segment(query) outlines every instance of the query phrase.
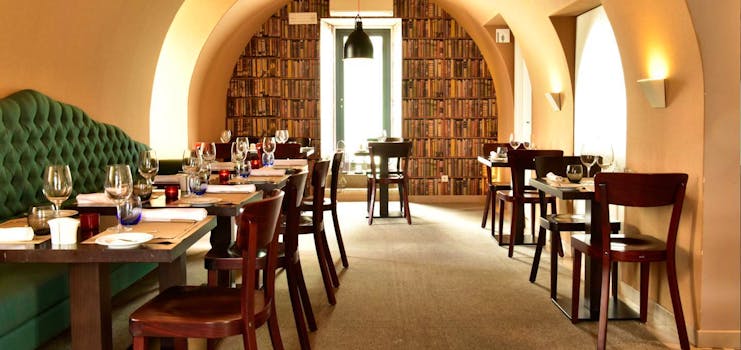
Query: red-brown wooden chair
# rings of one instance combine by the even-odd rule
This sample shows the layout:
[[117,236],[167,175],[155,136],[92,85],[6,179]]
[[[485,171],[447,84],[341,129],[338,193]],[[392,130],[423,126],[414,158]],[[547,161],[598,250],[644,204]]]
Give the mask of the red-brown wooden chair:
[[[531,205],[531,221],[532,236],[535,237],[535,205],[540,203],[539,195],[537,190],[531,189],[525,185],[525,170],[532,170],[535,168],[534,159],[541,156],[562,156],[564,151],[558,150],[522,150],[518,149],[509,151],[507,156],[511,174],[512,182],[512,190],[500,190],[496,192],[496,198],[500,204],[499,227],[498,241],[500,245],[503,245],[503,236],[504,206],[506,202],[512,203],[512,210],[510,234],[508,245],[508,257],[512,257],[514,252],[515,236],[519,222],[518,218],[524,217],[524,213],[519,212],[525,203]],[[556,212],[556,202],[555,197],[547,196],[546,201],[551,204],[551,208],[552,212]]]
[[[175,338],[175,344],[178,349],[187,347],[186,338],[202,338],[213,339],[242,334],[244,349],[257,349],[255,329],[267,322],[272,343],[275,349],[283,349],[275,308],[274,291],[275,271],[278,249],[278,241],[275,233],[283,197],[283,191],[276,191],[272,197],[245,205],[239,219],[237,244],[242,253],[242,288],[199,286],[177,286],[169,288],[133,312],[130,318],[129,330],[133,337],[133,349],[138,350],[145,350],[147,337],[162,337]],[[267,254],[266,282],[261,289],[256,286],[257,275],[260,269],[258,255],[261,251]]]
[[[496,192],[500,190],[510,190],[511,186],[510,182],[500,181],[494,181],[492,172],[493,168],[487,168],[487,188],[485,204],[481,227],[485,229],[488,219],[489,210],[491,207],[492,227],[492,236],[495,236],[496,228],[495,222],[496,214]],[[508,151],[513,149],[509,143],[485,143],[482,147],[482,153],[484,157],[489,157],[490,153],[496,151],[498,147],[506,147]]]
[[[595,176],[595,203],[599,205],[602,220],[599,228],[592,234],[578,234],[572,236],[571,243],[574,250],[572,300],[572,322],[578,322],[579,298],[582,253],[601,260],[602,264],[600,310],[597,345],[598,349],[606,349],[607,318],[609,297],[610,270],[613,262],[636,262],[640,264],[640,321],[645,323],[647,319],[648,290],[650,263],[665,261],[671,299],[681,348],[690,349],[679,292],[675,258],[677,232],[688,178],[688,174],[669,173],[661,174],[617,173],[600,173]],[[609,204],[631,207],[656,207],[671,206],[671,213],[665,242],[651,235],[639,234],[630,235],[612,234],[609,218]],[[592,240],[593,235],[600,235],[602,240],[601,245],[593,245]]]
[[[393,184],[397,184],[399,191],[399,197],[403,212],[408,224],[412,223],[409,207],[409,180],[408,176],[409,158],[411,154],[412,147],[412,143],[408,141],[395,142],[371,142],[368,146],[370,158],[370,164],[371,172],[367,175],[368,224],[372,225],[375,204],[376,190],[380,184],[388,185]],[[383,161],[384,158],[398,164],[396,171],[390,171],[385,175],[380,171],[381,164],[376,164],[375,159],[377,155]]]

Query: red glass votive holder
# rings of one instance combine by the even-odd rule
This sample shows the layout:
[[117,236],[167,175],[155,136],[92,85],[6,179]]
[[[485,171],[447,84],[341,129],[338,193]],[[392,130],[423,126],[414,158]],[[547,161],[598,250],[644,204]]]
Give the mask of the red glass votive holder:
[[99,213],[81,213],[79,217],[80,221],[80,240],[85,240],[99,233]]
[[227,184],[230,178],[230,171],[226,169],[223,169],[219,171],[219,180],[220,184]]
[[180,190],[178,185],[167,185],[165,188],[165,194],[166,200],[177,200],[179,195]]

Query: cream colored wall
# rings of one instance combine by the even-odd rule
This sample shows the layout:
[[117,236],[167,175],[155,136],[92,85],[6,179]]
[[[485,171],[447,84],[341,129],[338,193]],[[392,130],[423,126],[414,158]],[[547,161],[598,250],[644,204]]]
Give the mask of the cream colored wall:
[[58,100],[79,106],[94,119],[119,126],[135,139],[144,143],[149,143],[149,109],[153,76],[163,38],[182,0],[139,0],[13,1],[0,1],[0,65],[0,96],[5,96],[18,90],[29,88],[37,90]]

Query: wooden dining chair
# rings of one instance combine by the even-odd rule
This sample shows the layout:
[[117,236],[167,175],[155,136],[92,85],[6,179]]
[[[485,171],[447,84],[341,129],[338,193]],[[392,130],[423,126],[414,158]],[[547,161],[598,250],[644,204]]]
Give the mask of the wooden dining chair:
[[[175,338],[175,346],[179,349],[187,347],[187,338],[202,338],[213,339],[242,334],[244,349],[257,349],[256,329],[267,322],[272,344],[275,349],[283,349],[275,307],[275,290],[274,285],[278,246],[276,227],[284,194],[281,190],[276,190],[271,197],[245,205],[239,219],[238,232],[236,242],[241,254],[242,283],[241,288],[201,286],[177,286],[169,288],[133,312],[129,322],[129,330],[133,337],[133,349],[144,350],[146,346],[146,339],[150,337],[160,337]],[[260,288],[256,285],[257,275],[260,269],[258,255],[261,251],[266,253],[265,284]]]
[[[370,158],[370,173],[367,177],[368,224],[372,225],[375,203],[376,191],[379,184],[387,185],[394,184],[398,185],[400,205],[403,214],[410,226],[412,223],[408,197],[409,191],[408,177],[409,157],[411,155],[412,143],[408,141],[403,142],[370,142],[368,146]],[[387,171],[384,175],[380,166],[388,166],[388,164],[377,164],[375,158],[378,157],[398,164],[396,171]]]
[[323,205],[325,196],[326,182],[330,162],[327,160],[319,160],[315,162],[312,170],[311,179],[312,206],[310,210],[301,215],[298,231],[299,235],[312,235],[314,240],[319,266],[328,300],[331,305],[336,304],[334,288],[339,287],[339,280],[337,274],[327,241],[324,226],[324,209]]
[[[315,318],[306,287],[298,249],[298,232],[303,194],[309,172],[305,171],[291,175],[283,189],[285,194],[283,199],[281,224],[279,230],[282,236],[282,240],[279,244],[276,268],[285,269],[287,284],[300,345],[302,350],[309,350],[310,346],[307,328],[314,332],[317,328]],[[218,271],[232,271],[241,269],[241,259],[238,251],[232,249],[226,252],[221,253],[211,250],[205,256],[204,261],[208,274],[208,286],[218,286]],[[265,267],[264,255],[258,266]],[[209,345],[210,350],[214,345]]]
[[[485,228],[488,220],[489,210],[491,207],[492,227],[492,236],[494,236],[496,231],[495,229],[496,207],[496,192],[499,190],[511,190],[511,185],[509,181],[496,181],[493,179],[492,168],[487,168],[487,172],[486,176],[487,182],[487,188],[485,204],[481,227]],[[482,155],[488,158],[491,152],[495,152],[500,147],[505,147],[509,150],[513,149],[509,143],[486,143],[482,145]]]
[[[500,245],[503,245],[503,236],[504,206],[507,202],[512,204],[512,210],[510,234],[508,245],[508,257],[512,257],[514,251],[515,237],[518,231],[517,227],[524,216],[520,211],[526,203],[531,205],[531,225],[533,240],[535,240],[535,205],[540,203],[539,192],[525,185],[525,170],[535,170],[534,158],[541,156],[562,156],[564,151],[558,150],[522,150],[518,149],[509,151],[507,156],[511,174],[512,182],[512,186],[511,190],[500,190],[496,192],[496,199],[500,203],[499,226],[498,240]],[[546,201],[551,204],[552,212],[556,212],[556,204],[555,197],[547,196]]]
[[[530,282],[534,283],[536,279],[541,255],[546,242],[546,231],[551,231],[550,272],[550,295],[553,300],[557,299],[558,257],[564,257],[561,232],[586,232],[586,219],[583,214],[563,213],[558,213],[554,210],[550,215],[545,212],[544,204],[545,196],[541,190],[538,195],[542,195],[540,210],[538,238],[530,273]],[[580,158],[576,156],[552,157],[543,156],[535,158],[535,165],[536,177],[545,178],[549,172],[559,176],[566,177],[566,166],[576,164],[581,164]],[[621,226],[620,222],[612,222],[611,227],[614,232],[619,232]],[[617,283],[613,283],[613,295],[617,294]],[[613,280],[617,280],[617,269],[613,269]]]
[[[582,253],[601,260],[601,292],[597,347],[605,350],[606,340],[609,297],[610,269],[613,262],[636,262],[640,264],[640,321],[645,323],[647,319],[648,291],[650,263],[666,261],[666,270],[670,293],[681,349],[690,349],[679,291],[676,267],[676,239],[688,178],[687,174],[674,173],[654,174],[626,173],[599,173],[595,178],[595,187],[594,202],[600,207],[601,223],[593,234],[578,234],[572,236],[571,243],[574,250],[572,300],[572,322],[578,322],[579,298]],[[657,239],[657,235],[637,234],[611,234],[612,229],[609,223],[609,205],[618,205],[627,207],[646,208],[671,206],[671,214],[665,240]],[[597,235],[601,236],[601,244],[595,245],[593,239]]]
[[[349,265],[342,237],[337,210],[337,198],[339,179],[341,175],[344,153],[343,151],[338,151],[334,154],[331,167],[330,197],[324,199],[322,206],[324,211],[330,211],[332,215],[334,229],[343,266],[348,267]],[[304,200],[301,209],[305,211],[311,211],[313,207],[313,197],[309,197]]]

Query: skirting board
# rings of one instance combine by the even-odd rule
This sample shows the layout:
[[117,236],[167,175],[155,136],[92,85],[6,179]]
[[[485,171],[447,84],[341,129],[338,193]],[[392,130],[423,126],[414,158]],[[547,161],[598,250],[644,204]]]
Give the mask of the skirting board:
[[[737,349],[741,348],[741,330],[697,330],[694,324],[687,324],[688,334],[690,342],[693,346],[701,348],[728,349]],[[668,344],[674,344],[678,345],[678,339],[675,321],[674,314],[654,301],[649,300],[647,326],[657,337],[661,341]],[[623,282],[620,282],[620,294],[624,296],[623,300],[633,308],[638,309],[637,301],[639,300],[639,292],[631,286]],[[685,309],[685,318],[688,313]],[[684,299],[683,304],[687,305]]]

